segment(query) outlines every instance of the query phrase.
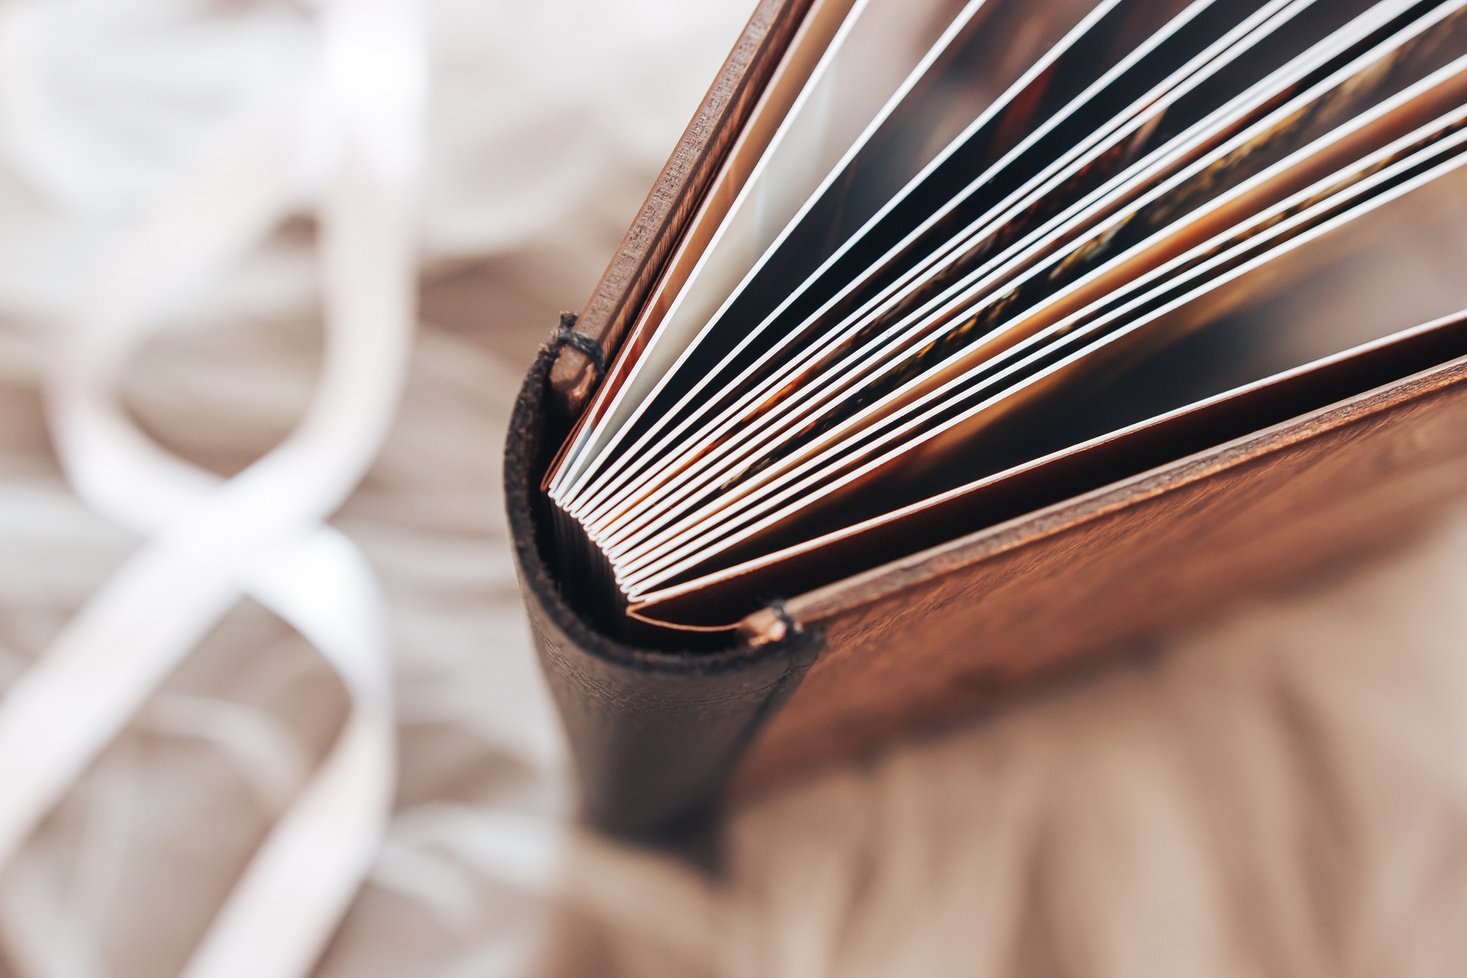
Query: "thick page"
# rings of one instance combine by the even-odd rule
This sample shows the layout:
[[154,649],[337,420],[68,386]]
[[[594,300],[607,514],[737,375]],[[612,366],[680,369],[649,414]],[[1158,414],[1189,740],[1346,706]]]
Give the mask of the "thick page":
[[971,513],[1040,479],[1050,494],[1167,461],[1157,453],[1199,451],[1234,436],[1239,417],[1278,423],[1295,411],[1456,348],[1467,303],[1467,175],[1467,0],[1108,0],[1100,2],[817,0],[661,274],[625,344],[545,481],[562,557],[588,569],[601,619],[623,614],[690,628],[722,628],[773,593],[791,593],[831,579],[820,555],[858,555],[865,566],[901,555],[904,522],[931,540],[937,511]]
[[[769,451],[769,439],[778,429],[777,425],[791,418],[800,421],[807,419],[812,409],[825,403],[830,405],[826,412],[846,405],[853,394],[863,397],[863,389],[870,389],[871,383],[859,384],[874,377],[879,384],[880,376],[875,370],[897,355],[913,360],[920,354],[930,359],[951,349],[952,339],[975,333],[983,326],[983,320],[977,317],[965,323],[949,312],[947,321],[933,319],[931,309],[940,302],[952,303],[953,289],[948,289],[924,306],[901,320],[895,327],[873,335],[870,320],[865,321],[842,353],[845,360],[834,365],[822,364],[823,374],[803,375],[801,384],[789,384],[787,374],[779,402],[766,405],[757,418],[751,418],[734,433],[722,439],[715,449],[705,453],[700,448],[707,441],[692,438],[680,446],[683,462],[674,478],[662,483],[643,478],[641,489],[645,495],[650,487],[659,487],[659,506],[661,510],[687,496],[689,478],[700,477],[691,485],[704,484],[726,471],[739,457],[734,451],[753,442],[753,450]],[[1202,192],[1190,191],[1194,199],[1216,208],[1220,201],[1210,201],[1209,196],[1219,185],[1212,162],[1260,138],[1256,128],[1242,133],[1190,167],[1191,187],[1200,186]],[[619,498],[614,496],[609,500],[603,500],[600,509],[589,513],[572,509],[609,548],[615,547],[618,523],[626,523],[625,513],[612,519],[608,525],[599,525],[600,520]],[[1308,92],[1267,121],[1275,132],[1274,147],[1289,144],[1275,135],[1300,107],[1317,105],[1317,92]],[[992,261],[958,283],[968,291],[968,302],[973,302],[973,280],[985,272],[990,273],[977,284],[993,284],[1004,273],[1012,273],[1016,265],[1012,261],[1007,265],[1001,265],[995,273]],[[1149,199],[1162,199],[1162,207],[1172,211],[1177,207],[1177,198],[1188,190],[1175,191],[1175,179],[1171,185],[1151,190]],[[1102,194],[1090,196],[1089,201],[1101,200],[1112,216],[1119,214],[1118,193],[1113,188],[1102,188]],[[1336,79],[1335,89],[1347,84],[1380,61],[1378,57],[1356,66],[1341,79]],[[726,419],[711,429],[711,436],[718,437],[730,427]],[[1057,238],[1051,227],[1029,238],[1044,241],[1046,232],[1051,243]],[[1265,158],[1256,148],[1250,154],[1251,166],[1261,166]],[[1200,125],[1193,129],[1210,135],[1220,131],[1216,125]],[[1234,115],[1234,133],[1248,117]],[[1156,166],[1143,168],[1143,175],[1155,178]],[[1244,170],[1234,166],[1234,179],[1245,175]],[[998,304],[990,295],[989,316]],[[1091,235],[1098,237],[1109,230],[1091,230]],[[1074,240],[1074,220],[1066,229]],[[1033,269],[1033,249],[1029,249],[1030,264]],[[1145,222],[1130,220],[1134,227]],[[1168,228],[1172,240],[1178,236]],[[1071,243],[1071,249],[1078,249],[1078,243]],[[1138,177],[1128,177],[1134,185]],[[645,509],[640,518],[648,518]],[[1367,21],[1366,26],[1379,26]],[[1049,251],[1056,251],[1050,242]],[[1284,133],[1297,137],[1297,133]]]

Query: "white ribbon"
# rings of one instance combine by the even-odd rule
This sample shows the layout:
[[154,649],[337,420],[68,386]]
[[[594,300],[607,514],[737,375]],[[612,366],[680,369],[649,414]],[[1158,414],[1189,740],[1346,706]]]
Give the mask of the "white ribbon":
[[[241,595],[251,595],[292,625],[328,659],[350,694],[351,711],[328,757],[273,829],[207,931],[184,972],[191,978],[285,978],[309,972],[375,857],[394,791],[395,746],[390,667],[380,594],[363,557],[345,537],[322,524],[357,484],[379,449],[395,409],[414,322],[414,209],[425,83],[421,15],[415,0],[332,0],[319,10],[322,62],[307,91],[276,92],[245,113],[135,236],[101,284],[87,312],[56,348],[48,389],[50,420],[59,455],[72,484],[90,506],[148,538],[0,702],[0,864],[4,863],[163,680]],[[179,294],[222,273],[287,214],[312,182],[319,188],[327,350],[319,384],[304,417],[285,440],[233,479],[221,480],[166,452],[133,425],[114,395],[132,354]]]

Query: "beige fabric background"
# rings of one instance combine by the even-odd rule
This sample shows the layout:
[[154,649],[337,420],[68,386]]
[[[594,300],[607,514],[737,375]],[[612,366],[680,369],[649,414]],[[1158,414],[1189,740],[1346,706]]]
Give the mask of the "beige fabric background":
[[[372,875],[319,969],[327,976],[647,975],[1444,976],[1467,972],[1467,517],[1375,564],[1242,608],[1157,644],[1158,657],[830,771],[731,816],[724,879],[600,840],[570,826],[566,761],[521,618],[497,484],[501,429],[522,368],[560,309],[580,304],[747,13],[747,0],[443,0],[432,5],[434,91],[422,277],[423,320],[401,416],[378,465],[335,522],[366,550],[390,594],[403,761],[396,817]],[[39,393],[48,336],[74,312],[110,243],[153,203],[231,105],[306,54],[308,5],[272,0],[11,0],[0,6],[0,682],[17,674],[138,541],[87,512],[68,491],[49,448]],[[324,750],[341,719],[344,697],[308,647],[260,608],[243,603],[160,693],[0,878],[0,974],[40,978],[172,975],[255,844]],[[130,406],[160,441],[224,473],[236,471],[286,431],[311,389],[318,354],[310,223],[299,220],[197,302],[131,374]]]

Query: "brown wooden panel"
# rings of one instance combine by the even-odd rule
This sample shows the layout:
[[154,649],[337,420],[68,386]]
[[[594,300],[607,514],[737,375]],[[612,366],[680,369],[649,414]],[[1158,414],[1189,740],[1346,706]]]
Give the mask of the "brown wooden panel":
[[860,749],[901,728],[947,720],[1073,662],[1122,649],[1127,642],[1197,619],[1242,596],[1262,592],[1390,543],[1418,529],[1467,488],[1467,360],[1460,360],[1293,422],[794,599],[786,607],[795,620],[823,628],[827,645],[800,685],[755,743],[739,771],[743,787],[757,787],[834,756]]
[[[811,0],[762,0],[660,174],[579,317],[575,329],[598,342],[608,358],[614,354],[730,146],[736,138],[800,22]],[[575,418],[589,401],[597,379],[594,364],[582,350],[562,345],[551,371],[550,384],[564,417]]]

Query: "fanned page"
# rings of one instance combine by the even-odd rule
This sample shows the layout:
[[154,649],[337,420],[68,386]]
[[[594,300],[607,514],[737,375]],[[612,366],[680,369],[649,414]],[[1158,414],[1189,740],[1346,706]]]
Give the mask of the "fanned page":
[[544,481],[560,556],[585,592],[575,597],[608,623],[649,622],[695,630],[724,629],[773,595],[798,593],[1060,499],[1249,433],[1223,420],[1246,415],[1256,430],[1467,353],[1467,1],[1384,0],[815,0],[657,280],[609,371]]

